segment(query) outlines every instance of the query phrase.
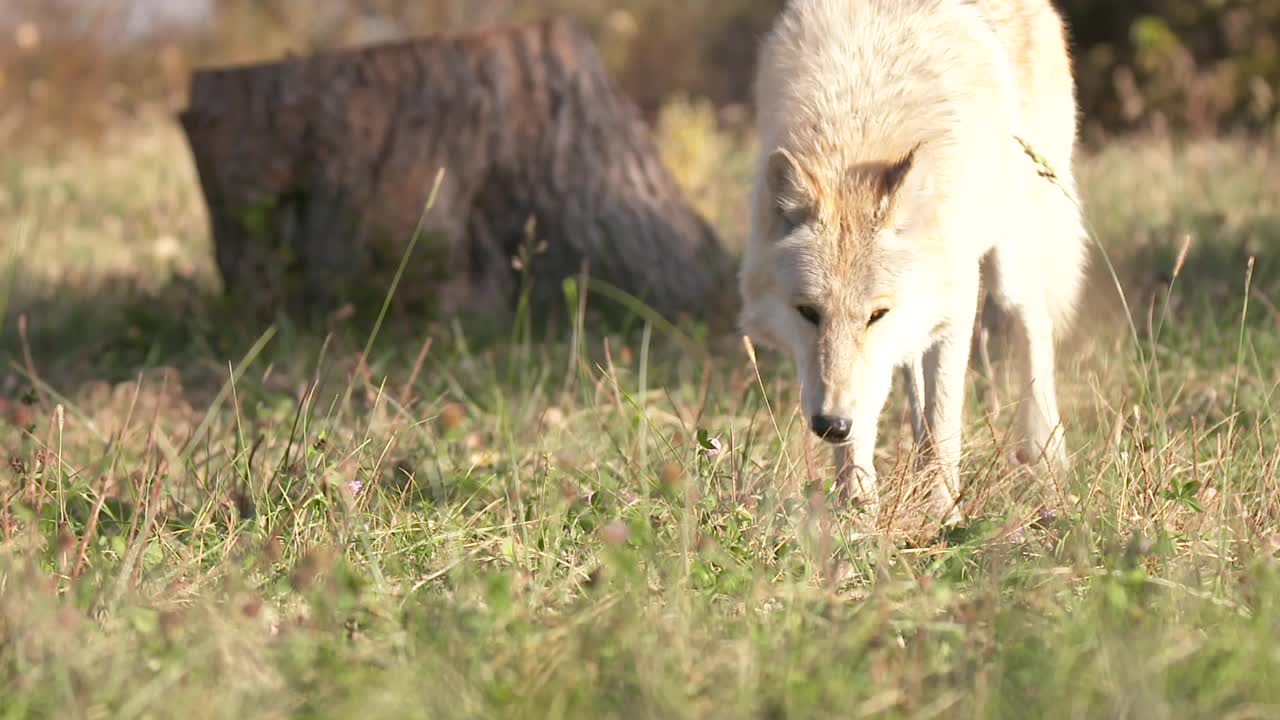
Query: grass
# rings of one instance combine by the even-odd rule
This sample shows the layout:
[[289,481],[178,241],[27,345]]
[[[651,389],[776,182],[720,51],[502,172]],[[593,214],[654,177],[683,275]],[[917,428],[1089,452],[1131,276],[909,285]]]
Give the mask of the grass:
[[[1060,377],[1074,470],[1067,479],[1038,478],[1009,463],[1004,437],[1013,409],[988,422],[977,399],[971,403],[964,526],[942,534],[921,516],[922,500],[904,477],[905,404],[896,393],[884,421],[881,471],[891,492],[881,526],[821,494],[831,460],[803,431],[793,376],[777,354],[761,353],[758,372],[736,337],[712,340],[698,354],[643,318],[618,331],[589,324],[562,339],[479,342],[457,324],[422,327],[389,318],[380,327],[337,315],[324,330],[254,325],[219,298],[195,177],[175,128],[145,123],[100,145],[29,149],[0,159],[0,224],[14,260],[0,272],[0,455],[0,717],[726,717],[1268,718],[1280,714],[1280,498],[1275,400],[1280,353],[1280,175],[1273,148],[1225,141],[1181,145],[1155,140],[1122,142],[1085,157],[1080,174],[1091,222],[1118,269],[1135,322],[1130,333],[1108,276],[1093,279],[1081,327],[1064,347]],[[724,229],[739,221],[724,189],[747,164],[703,158],[671,112],[661,131],[676,171]]]

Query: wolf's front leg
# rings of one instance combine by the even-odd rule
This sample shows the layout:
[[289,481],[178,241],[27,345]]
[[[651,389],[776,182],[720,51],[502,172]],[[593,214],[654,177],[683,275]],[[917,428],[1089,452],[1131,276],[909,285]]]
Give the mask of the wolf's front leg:
[[839,445],[834,448],[834,459],[838,496],[843,500],[864,508],[873,517],[877,514],[879,501],[877,476],[874,467],[874,453],[876,430],[873,426],[868,434],[860,433],[857,436],[860,442],[855,445]]
[[959,507],[960,476],[959,468],[962,451],[962,435],[965,383],[971,347],[972,323],[953,321],[946,326],[936,345],[925,354],[926,433],[928,441],[926,471],[935,476],[935,502],[945,522],[954,523],[962,519]]
[[1029,460],[1034,463],[1043,460],[1051,469],[1062,470],[1068,466],[1062,425],[1057,404],[1055,381],[1055,347],[1052,320],[1047,310],[1034,303],[1027,303],[1017,308],[1016,314],[1021,323],[1024,344],[1023,353],[1023,369],[1024,394],[1019,414],[1019,422]]
[[918,450],[925,437],[925,402],[923,357],[918,357],[913,359],[901,368],[905,388],[908,401],[913,438]]

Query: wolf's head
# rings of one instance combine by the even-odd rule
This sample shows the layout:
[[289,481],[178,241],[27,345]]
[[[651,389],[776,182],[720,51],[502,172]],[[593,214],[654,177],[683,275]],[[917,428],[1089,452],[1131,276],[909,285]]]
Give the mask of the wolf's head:
[[889,392],[895,366],[925,350],[939,314],[942,294],[935,285],[941,260],[931,239],[935,216],[927,201],[928,177],[917,156],[917,148],[882,162],[835,166],[825,157],[802,159],[783,148],[769,154],[758,182],[755,224],[740,276],[743,331],[762,343],[790,351],[802,383],[803,409],[813,431],[830,442],[858,444],[860,435],[871,436]]

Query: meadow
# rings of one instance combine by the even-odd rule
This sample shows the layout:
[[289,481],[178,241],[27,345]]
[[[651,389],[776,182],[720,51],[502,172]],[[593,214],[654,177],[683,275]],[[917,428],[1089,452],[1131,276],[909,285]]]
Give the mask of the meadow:
[[[179,130],[165,117],[142,116],[99,141],[10,143],[0,161],[0,718],[490,717],[515,718],[1266,718],[1280,716],[1280,309],[1280,161],[1273,146],[1228,139],[1180,142],[1160,135],[1116,141],[1081,154],[1078,173],[1097,250],[1081,322],[1061,350],[1060,387],[1073,465],[1068,477],[1037,476],[1011,460],[1006,437],[1013,411],[1001,381],[971,372],[963,526],[939,530],[906,475],[909,430],[900,389],[884,417],[879,463],[888,494],[878,523],[829,497],[830,455],[804,430],[793,373],[779,354],[637,315],[621,325],[545,334],[520,326],[497,338],[448,321],[370,323],[369,313],[337,313],[320,328],[245,318],[219,293],[199,187]],[[667,162],[730,244],[740,239],[750,140],[718,132],[706,107],[672,104],[657,128]],[[589,293],[575,308],[610,302]]]

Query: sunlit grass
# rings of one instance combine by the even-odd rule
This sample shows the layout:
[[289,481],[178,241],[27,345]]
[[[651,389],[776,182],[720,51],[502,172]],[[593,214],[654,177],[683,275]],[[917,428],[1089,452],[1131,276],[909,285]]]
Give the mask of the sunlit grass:
[[[1008,462],[1009,406],[988,424],[976,398],[968,422],[964,527],[940,535],[903,472],[905,411],[897,394],[886,414],[879,462],[889,490],[879,525],[823,496],[831,458],[803,432],[792,373],[777,355],[761,354],[758,374],[738,338],[717,338],[695,353],[645,321],[553,341],[475,342],[466,327],[390,322],[377,333],[353,318],[306,330],[283,318],[271,329],[238,316],[219,299],[198,187],[178,131],[164,124],[126,131],[104,146],[40,148],[0,158],[0,219],[16,249],[0,341],[0,717],[1017,717],[1274,717],[1280,709],[1277,445],[1279,182],[1272,149],[1222,142],[1178,148],[1159,141],[1118,144],[1082,161],[1080,179],[1093,228],[1119,270],[1138,336],[1130,335],[1108,276],[1093,279],[1081,328],[1063,348],[1060,379],[1074,469],[1068,479],[1039,478]],[[668,113],[660,135],[686,190],[730,237],[742,223],[729,183],[745,184],[747,143],[716,135],[693,105]]]

